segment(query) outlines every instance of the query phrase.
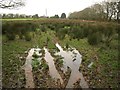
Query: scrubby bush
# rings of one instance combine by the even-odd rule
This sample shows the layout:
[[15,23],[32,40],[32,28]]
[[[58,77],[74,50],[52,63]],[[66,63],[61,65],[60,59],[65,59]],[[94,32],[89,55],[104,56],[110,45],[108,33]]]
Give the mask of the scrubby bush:
[[68,33],[73,39],[77,38],[78,40],[84,38],[84,31],[83,27],[82,27],[79,25],[75,25],[74,27],[73,25]]
[[19,36],[19,39],[23,39],[24,37],[21,33]]
[[94,34],[90,34],[88,37],[88,43],[91,45],[97,45],[99,42],[100,44],[101,38],[99,34],[100,33],[92,33]]
[[8,39],[9,40],[15,40],[15,37],[17,37],[13,34],[6,34],[6,36]]
[[56,31],[56,36],[61,40],[63,40],[65,36],[66,35],[68,30],[65,28],[61,28]]
[[16,22],[18,21],[4,21],[2,24],[2,28],[3,26],[2,30],[2,34],[5,34],[8,38],[10,40],[14,40],[16,35],[18,35],[20,39],[23,39],[23,36],[27,37],[25,39],[28,41],[32,40],[31,39],[31,37],[28,33],[28,32],[35,31],[35,28],[37,28],[37,24],[33,23],[35,22],[22,21]]
[[28,31],[25,35],[25,40],[27,41],[31,41],[32,37],[30,33]]
[[42,32],[46,32],[46,28],[45,25],[40,25],[40,29]]
[[[76,20],[61,20],[47,19],[49,20],[32,21],[33,20],[29,21],[5,21],[2,23],[3,27],[2,33],[6,35],[10,40],[14,40],[16,35],[18,35],[20,39],[26,39],[26,41],[30,41],[32,37],[31,37],[32,35],[28,33],[36,30],[35,34],[39,33],[36,31],[41,31],[46,32],[46,31],[48,28],[56,32],[56,36],[61,40],[63,40],[66,35],[66,34],[70,36],[70,39],[82,39],[87,37],[90,44],[98,44],[101,40],[100,38],[102,38],[102,41],[104,43],[109,44],[110,42],[113,38],[115,34],[117,35],[119,30],[118,29],[120,26],[120,25],[112,23],[102,22],[83,22]],[[38,28],[40,29],[35,29]],[[98,33],[100,34],[97,34]],[[98,35],[95,35],[96,34]],[[116,39],[117,41],[117,38]]]

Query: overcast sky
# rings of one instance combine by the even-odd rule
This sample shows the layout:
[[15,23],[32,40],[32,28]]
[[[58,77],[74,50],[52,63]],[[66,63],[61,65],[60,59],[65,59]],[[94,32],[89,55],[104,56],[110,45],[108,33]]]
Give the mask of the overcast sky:
[[46,15],[46,9],[47,11],[47,15],[50,16],[55,16],[53,15],[58,14],[60,17],[61,13],[66,13],[67,17],[71,12],[78,11],[79,11],[87,7],[92,5],[92,4],[101,2],[104,0],[26,0],[26,4],[25,7],[23,7],[19,9],[12,10],[4,9],[0,9],[0,13],[12,13],[17,14],[15,13],[24,14],[31,15],[38,14],[40,16]]

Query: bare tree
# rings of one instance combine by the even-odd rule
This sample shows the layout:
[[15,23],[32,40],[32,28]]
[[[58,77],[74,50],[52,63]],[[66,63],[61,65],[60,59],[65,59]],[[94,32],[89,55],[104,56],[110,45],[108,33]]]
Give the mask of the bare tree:
[[23,6],[25,5],[25,1],[24,3],[25,0],[0,0],[0,8],[4,9],[8,8],[6,9],[11,9]]
[[117,20],[120,24],[120,0],[117,4]]
[[119,3],[120,1],[118,0],[110,0],[112,1],[108,0],[106,3],[106,1],[102,2],[102,5],[104,9],[104,11],[106,14],[106,19],[109,21],[111,21],[111,19],[116,19],[114,20],[118,19],[119,15],[120,4]]

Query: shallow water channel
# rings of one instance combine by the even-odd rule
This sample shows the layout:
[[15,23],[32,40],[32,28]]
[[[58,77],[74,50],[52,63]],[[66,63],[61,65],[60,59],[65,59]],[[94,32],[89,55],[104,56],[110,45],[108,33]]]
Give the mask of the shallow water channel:
[[88,88],[87,82],[85,80],[81,72],[79,72],[79,68],[82,61],[82,55],[74,48],[71,49],[73,50],[64,51],[62,47],[57,43],[56,42],[56,47],[61,51],[57,53],[59,55],[63,57],[63,61],[64,61],[62,70],[65,72],[67,71],[67,67],[69,67],[71,70],[71,74],[68,82],[66,88],[73,88],[73,84],[77,81],[80,80],[80,86],[83,88]]
[[55,79],[55,80],[60,79],[61,84],[63,84],[63,81],[60,75],[56,69],[53,59],[54,59],[49,52],[47,48],[44,47],[45,53],[45,57],[44,57],[47,63],[48,63],[50,76]]
[[[33,78],[32,67],[32,61],[33,57],[32,56],[34,53],[35,51],[38,56],[39,56],[42,54],[38,52],[42,49],[37,48],[33,48],[29,50],[28,55],[26,58],[26,61],[24,67],[26,80],[26,88],[34,88],[35,87]],[[37,59],[40,61],[41,58]]]
[[[70,68],[71,72],[68,82],[66,86],[66,88],[72,88],[75,86],[73,85],[76,81],[80,80],[80,81],[79,85],[83,88],[88,88],[88,86],[81,72],[79,72],[79,67],[82,61],[82,55],[74,48],[73,47],[71,51],[71,48],[69,51],[69,49],[66,51],[64,51],[62,47],[57,43],[56,42],[56,46],[59,50],[59,52],[54,53],[57,55],[61,55],[59,56],[63,57],[63,67],[60,69],[63,70],[64,74],[66,72],[68,67]],[[38,52],[42,49],[37,48],[37,49],[32,48],[28,53],[28,55],[26,59],[25,68],[26,84],[27,89],[28,87],[30,88],[34,88],[35,85],[34,84],[32,72],[32,61],[33,57],[32,56],[34,53],[35,51],[37,55],[42,55]],[[63,83],[63,81],[55,66],[54,61],[54,59],[49,52],[47,48],[43,47],[45,48],[43,48],[45,52],[44,60],[45,59],[49,67],[49,73],[52,78],[56,80],[59,79],[62,85]],[[40,59],[39,59],[37,60],[42,60]]]
[[32,67],[31,62],[32,64],[32,59],[33,57],[32,56],[34,52],[34,48],[33,48],[28,52],[28,56],[26,57],[25,68],[24,66],[25,71],[26,83],[26,88],[34,88],[35,86],[33,80]]

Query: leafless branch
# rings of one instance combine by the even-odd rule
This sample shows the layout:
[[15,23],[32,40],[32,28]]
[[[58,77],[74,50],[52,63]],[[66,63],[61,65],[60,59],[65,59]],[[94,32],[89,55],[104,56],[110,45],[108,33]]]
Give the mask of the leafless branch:
[[21,7],[25,5],[25,1],[24,3],[25,0],[0,0],[0,8],[4,9],[8,8],[6,9],[11,9]]

